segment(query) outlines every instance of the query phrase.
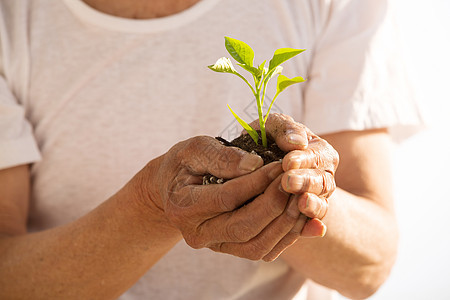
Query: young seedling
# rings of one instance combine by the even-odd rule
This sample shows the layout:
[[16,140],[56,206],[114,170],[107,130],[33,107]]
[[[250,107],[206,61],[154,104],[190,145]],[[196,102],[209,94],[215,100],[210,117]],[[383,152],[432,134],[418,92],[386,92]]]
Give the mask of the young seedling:
[[[302,77],[295,77],[291,79],[281,74],[283,68],[281,64],[305,50],[303,49],[281,48],[275,51],[273,56],[269,63],[268,69],[265,67],[266,61],[257,66],[253,66],[254,60],[254,51],[250,46],[243,42],[229,37],[225,37],[225,47],[229,54],[237,61],[239,66],[250,73],[252,75],[254,84],[253,85],[235,69],[230,59],[225,57],[219,58],[214,65],[207,66],[212,70],[217,72],[234,74],[241,78],[250,88],[255,97],[258,111],[261,138],[263,146],[267,148],[267,140],[265,124],[273,104],[281,92],[291,85],[305,81]],[[262,110],[269,80],[278,74],[277,83],[277,90],[264,117]],[[236,114],[228,104],[228,107],[235,118],[248,133],[257,145],[259,137],[258,132]]]

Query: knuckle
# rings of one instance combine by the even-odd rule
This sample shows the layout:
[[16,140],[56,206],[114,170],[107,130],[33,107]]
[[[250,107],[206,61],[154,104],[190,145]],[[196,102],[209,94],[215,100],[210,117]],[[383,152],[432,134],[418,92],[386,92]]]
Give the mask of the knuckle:
[[193,137],[183,142],[183,146],[180,150],[181,153],[185,152],[189,153],[193,151],[197,148],[197,146],[202,138],[203,137]]
[[339,154],[329,143],[324,140],[325,144],[326,144],[325,149],[325,153],[323,159],[324,163],[324,167],[325,165],[327,170],[333,173],[335,172],[339,163]]
[[266,256],[269,251],[270,253],[270,248],[269,250],[261,243],[257,241],[254,241],[256,242],[249,243],[246,250],[247,250],[248,259],[255,261],[257,261],[262,259]]
[[251,224],[247,222],[243,221],[240,222],[232,223],[225,227],[226,234],[230,241],[239,242],[246,242],[250,240],[254,235]]
[[225,212],[234,210],[236,208],[233,204],[233,200],[234,194],[233,192],[227,189],[217,189],[213,195],[213,201],[215,205],[220,211]]
[[299,192],[305,192],[309,191],[314,188],[314,181],[310,174],[304,174],[302,177],[302,181],[300,185],[299,186]]
[[317,151],[313,149],[311,149],[311,153],[312,155],[311,160],[312,162],[311,167],[314,168],[318,168],[324,165],[325,165],[325,160],[320,153],[317,153]]
[[227,169],[231,167],[234,163],[238,163],[241,157],[241,155],[239,155],[239,150],[233,147],[224,147],[218,151],[215,152],[215,157],[213,158],[218,169]]
[[297,220],[297,221],[293,227],[290,232],[292,235],[293,233],[296,238],[296,241],[301,235],[301,233],[308,219],[308,217],[304,214],[300,214],[300,215]]
[[335,172],[339,164],[340,159],[339,154],[334,148],[332,148],[333,156],[333,160],[332,160],[334,168],[334,170]]
[[293,227],[290,231],[287,236],[288,239],[289,237],[292,241],[292,245],[301,235],[301,231],[303,228],[305,223],[306,222],[299,218],[297,218],[295,223]]
[[278,113],[270,113],[268,117],[266,122],[266,126],[267,130],[271,133],[272,136],[277,136],[283,132],[285,131],[285,125],[283,121],[285,119],[282,114]]
[[293,122],[294,120],[291,116],[286,114],[280,113],[278,113],[274,112],[269,115],[269,117],[271,117],[278,120],[284,121],[288,121]]
[[297,168],[298,163],[297,163],[295,159],[296,155],[295,150],[288,153],[283,157],[282,162],[282,167],[284,171],[287,171],[291,169]]
[[183,234],[185,241],[191,248],[196,249],[200,249],[205,247],[206,245],[204,238],[198,235],[190,233],[191,234]]
[[287,207],[284,212],[283,215],[284,222],[289,225],[293,225],[297,222],[299,214],[300,213],[298,209],[294,210],[288,208],[290,207]]
[[184,143],[175,149],[174,150],[176,151],[175,156],[176,161],[180,163],[181,165],[185,165],[186,163],[186,157],[190,156],[193,152],[192,147],[190,142],[189,141]]
[[274,122],[272,121],[279,120],[281,118],[282,114],[280,113],[273,112],[272,114],[271,112],[267,118],[267,121]]
[[321,205],[320,209],[321,208],[319,216],[319,219],[323,219],[327,213],[328,211],[328,202],[326,198],[325,199],[324,198],[322,202],[321,200]]
[[[285,198],[283,202],[281,199],[267,199],[264,204],[264,208],[265,214],[274,218],[282,214],[285,209],[287,200],[288,200],[288,196],[284,194]],[[268,198],[265,194],[264,194],[259,197]]]
[[339,156],[336,150],[325,140],[318,137],[310,141],[310,145],[314,145],[314,148],[310,148],[311,155],[314,157],[314,164],[312,167],[318,168],[322,168],[334,172],[336,169],[339,162]]
[[193,137],[188,140],[190,146],[195,148],[204,147],[205,145],[209,145],[211,142],[212,138],[208,136],[195,136],[197,137]]
[[209,234],[208,233],[201,225],[199,226],[192,224],[191,225],[187,230],[183,231],[185,232],[182,231],[183,236],[186,242],[191,248],[195,249],[199,249],[207,247],[211,245],[211,241],[208,238]]
[[212,244],[208,246],[209,249],[215,252],[217,252],[226,253],[222,250],[224,243],[214,243],[216,244]]
[[197,136],[189,139],[181,143],[179,147],[176,149],[176,156],[177,160],[183,164],[186,164],[186,158],[194,155],[200,159],[202,153],[208,153],[211,144],[210,137],[204,136]]
[[334,191],[336,189],[336,185],[334,177],[332,173],[328,171],[325,171],[323,174],[324,187],[323,188],[322,194],[325,195],[331,195]]
[[331,187],[330,184],[329,176],[327,176],[328,172],[321,172],[322,188],[322,190],[319,195],[325,195],[329,192]]

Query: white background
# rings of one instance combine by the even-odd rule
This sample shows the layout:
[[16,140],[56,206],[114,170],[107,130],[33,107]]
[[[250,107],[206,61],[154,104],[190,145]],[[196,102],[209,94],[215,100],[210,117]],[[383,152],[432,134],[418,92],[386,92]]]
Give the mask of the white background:
[[399,24],[403,33],[405,45],[405,56],[418,97],[428,122],[427,129],[407,140],[397,147],[394,157],[394,172],[396,188],[396,204],[401,236],[397,263],[385,285],[370,300],[389,299],[415,299],[450,300],[450,133],[450,0],[396,0],[399,8]]
[[[393,169],[395,188],[396,208],[400,232],[399,251],[397,261],[388,280],[370,300],[450,300],[450,86],[450,0],[393,0],[396,4],[398,19],[404,45],[404,56],[417,97],[427,122],[427,128],[403,142],[396,147],[393,157]],[[347,298],[336,296],[341,300]]]

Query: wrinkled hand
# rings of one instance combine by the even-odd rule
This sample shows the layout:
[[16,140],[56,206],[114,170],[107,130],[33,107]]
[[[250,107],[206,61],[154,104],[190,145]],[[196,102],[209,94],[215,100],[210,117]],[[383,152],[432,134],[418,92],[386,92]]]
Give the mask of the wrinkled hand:
[[[326,227],[320,220],[324,217],[328,209],[328,198],[336,188],[334,176],[339,160],[338,154],[332,146],[316,135],[303,125],[294,121],[291,117],[281,114],[270,114],[267,120],[266,127],[267,133],[274,139],[277,144],[283,151],[288,152],[284,157],[282,165],[285,172],[282,176],[281,180],[283,189],[287,192],[293,194],[291,201],[295,202],[303,216],[306,216],[311,219],[300,218],[298,222],[302,224],[301,235],[306,237],[321,236],[325,234]],[[255,121],[249,125],[256,129],[259,129],[259,122]],[[286,245],[291,242],[286,241]]]
[[[293,230],[299,233],[301,228],[295,228],[300,214],[297,205],[281,187],[282,164],[278,161],[262,167],[263,162],[261,158],[236,148],[224,146],[212,137],[195,137],[176,145],[164,155],[157,159],[158,163],[151,166],[149,172],[154,180],[149,185],[151,199],[159,207],[171,224],[179,230],[188,244],[194,248],[209,248],[213,250],[253,260],[271,260],[278,256],[286,247],[283,241]],[[208,173],[228,180],[223,184],[202,185],[202,176]],[[257,196],[253,201],[245,205],[246,201]]]

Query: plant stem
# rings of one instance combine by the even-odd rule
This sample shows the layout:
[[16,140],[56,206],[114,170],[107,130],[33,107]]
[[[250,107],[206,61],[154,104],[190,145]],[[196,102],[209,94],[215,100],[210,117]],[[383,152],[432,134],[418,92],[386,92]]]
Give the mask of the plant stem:
[[266,147],[266,149],[268,145],[267,142],[267,138],[265,129],[265,125],[263,121],[263,120],[260,119],[261,136],[262,140],[263,147]]
[[262,109],[262,105],[263,99],[261,99],[260,89],[257,89],[257,93],[255,94],[258,110],[259,121],[261,134],[262,143],[263,147],[267,147],[267,140],[265,128],[265,124]]
[[264,79],[263,90],[262,98],[264,102],[267,86],[268,80]]

